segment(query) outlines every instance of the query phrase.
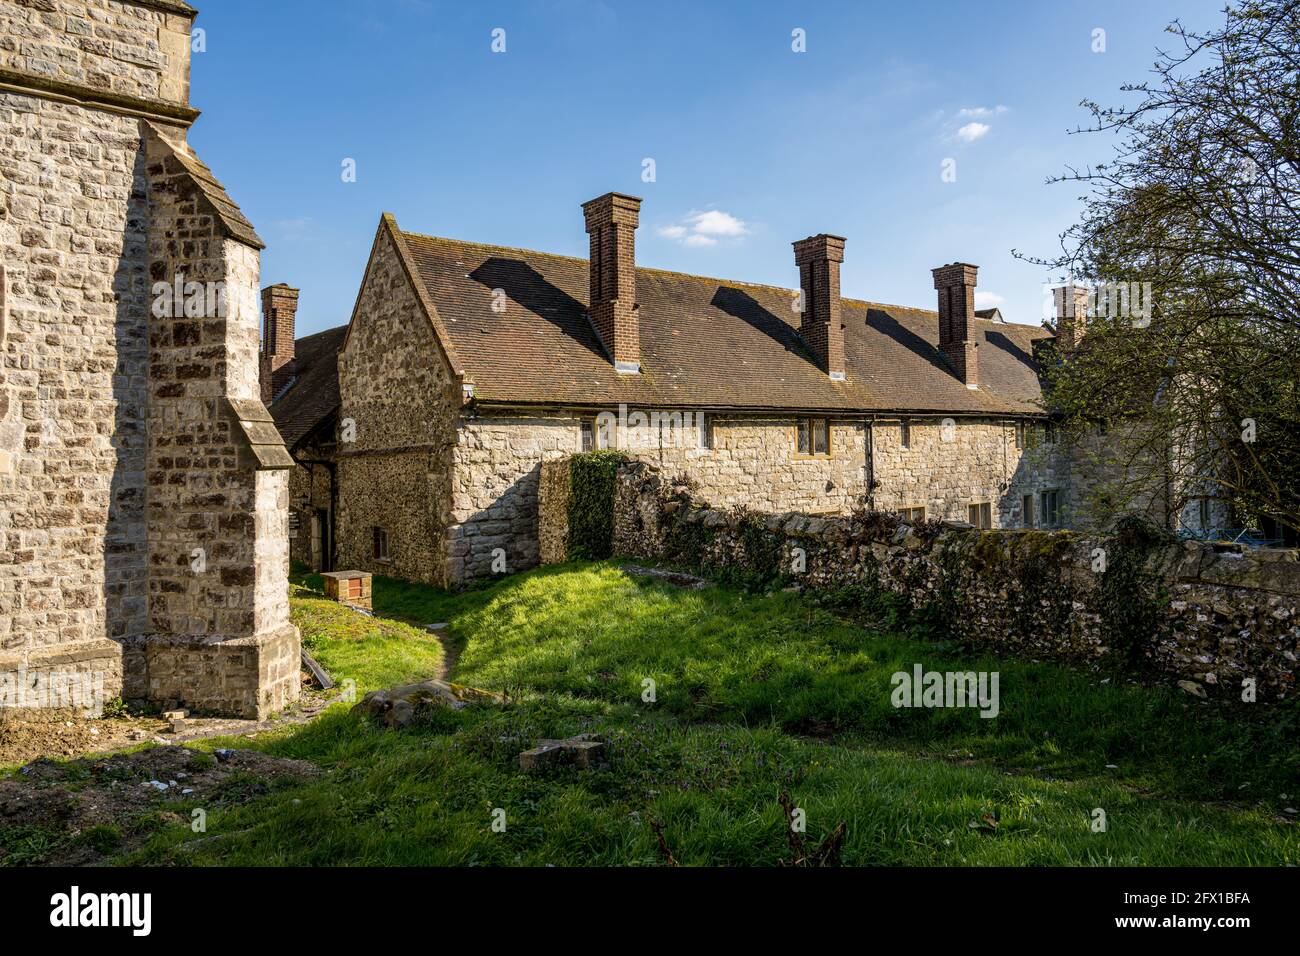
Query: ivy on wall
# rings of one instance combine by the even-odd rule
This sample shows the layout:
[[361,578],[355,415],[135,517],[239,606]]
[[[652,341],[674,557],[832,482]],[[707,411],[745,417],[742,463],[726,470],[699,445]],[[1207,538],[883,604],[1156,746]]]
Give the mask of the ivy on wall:
[[568,557],[596,560],[610,557],[612,552],[613,520],[613,504],[618,468],[627,459],[623,454],[613,451],[593,451],[572,456],[570,460],[570,494],[568,504],[569,535],[568,540]]
[[1170,544],[1171,538],[1165,531],[1141,516],[1131,515],[1120,518],[1108,548],[1107,568],[1101,579],[1099,606],[1102,634],[1124,663],[1131,667],[1139,666],[1155,642],[1161,627],[1161,610],[1168,598],[1160,578],[1147,567],[1150,557]]

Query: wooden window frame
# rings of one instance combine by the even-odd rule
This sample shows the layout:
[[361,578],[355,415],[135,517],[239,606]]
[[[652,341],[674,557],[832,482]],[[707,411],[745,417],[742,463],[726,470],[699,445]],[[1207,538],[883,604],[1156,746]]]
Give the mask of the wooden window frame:
[[[817,416],[803,416],[798,419],[795,425],[794,442],[794,459],[799,460],[831,460],[834,456],[834,448],[831,422],[829,418]],[[826,451],[822,453],[816,452],[816,435],[815,428],[819,422],[825,427]],[[800,433],[806,426],[808,430],[808,446],[810,451],[806,453],[800,451]]]
[[[991,501],[968,502],[968,522],[974,527],[981,530],[992,530],[993,526],[993,514],[991,505]],[[987,510],[988,516],[988,525],[980,524],[985,510]],[[970,521],[971,511],[974,511],[978,520],[974,521]]]
[[387,530],[379,526],[372,526],[372,556],[374,561],[387,563],[391,561],[391,553],[389,543],[389,536]]
[[1035,527],[1035,496],[1032,492],[1022,495],[1022,526],[1026,528],[1031,528]]
[[900,419],[900,448],[910,450],[912,446],[911,423],[909,419]]
[[[926,520],[927,514],[927,509],[925,505],[916,505],[914,506],[905,506],[899,509],[899,513],[906,519],[910,521],[922,521]],[[919,516],[913,513],[916,512],[920,512]]]

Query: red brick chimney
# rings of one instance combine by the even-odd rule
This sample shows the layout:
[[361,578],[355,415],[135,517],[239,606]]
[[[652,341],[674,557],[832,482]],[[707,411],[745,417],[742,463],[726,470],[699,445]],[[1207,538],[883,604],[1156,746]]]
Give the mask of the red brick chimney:
[[845,238],[826,234],[818,234],[793,243],[796,264],[799,269],[803,303],[800,331],[805,343],[815,356],[820,367],[834,380],[844,380],[845,373],[843,325],[841,320],[840,265],[844,259]]
[[934,285],[938,293],[939,333],[939,347],[966,386],[973,389],[978,387],[978,366],[977,343],[975,335],[974,295],[978,267],[967,263],[951,263],[932,270]]
[[589,275],[590,319],[618,372],[632,374],[640,372],[639,327],[636,298],[635,255],[634,234],[639,222],[640,198],[612,192],[583,204],[586,231],[590,240]]
[[1071,283],[1054,289],[1056,320],[1056,342],[1061,349],[1073,349],[1079,344],[1086,330],[1090,290],[1086,287]]
[[262,290],[263,333],[259,375],[262,401],[269,405],[296,373],[295,350],[295,318],[300,290],[278,283]]

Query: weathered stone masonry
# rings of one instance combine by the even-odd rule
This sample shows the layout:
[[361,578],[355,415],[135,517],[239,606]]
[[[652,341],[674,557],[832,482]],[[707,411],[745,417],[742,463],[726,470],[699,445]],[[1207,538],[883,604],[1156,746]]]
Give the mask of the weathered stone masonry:
[[[447,357],[438,348],[428,317],[407,272],[409,265],[387,219],[377,234],[356,310],[365,320],[354,322],[339,356],[338,370],[341,399],[337,473],[338,479],[337,567],[358,568],[424,582],[446,582],[446,523],[451,494],[452,425],[457,389]],[[382,528],[391,548],[386,559],[374,554],[374,532]]]
[[[173,0],[0,0],[0,230],[6,311],[0,351],[0,691],[5,705],[97,707],[116,695],[256,717],[287,706],[298,693],[298,634],[288,621],[285,511],[289,460],[258,396],[256,295],[261,241],[184,140],[196,112],[188,106],[191,7]],[[160,298],[154,286],[177,288],[180,296]]]
[[[844,514],[866,502],[869,474],[874,473],[873,505],[880,510],[924,507],[927,517],[966,520],[971,503],[990,503],[994,527],[1021,527],[1026,523],[1022,502],[1027,494],[1036,503],[1044,490],[1060,490],[1064,515],[1073,499],[1065,450],[1044,444],[1040,424],[979,420],[909,419],[910,446],[901,447],[899,420],[831,420],[831,454],[823,457],[801,457],[795,453],[795,419],[775,416],[712,415],[710,421],[711,447],[693,447],[694,433],[667,442],[649,425],[632,426],[620,433],[621,445],[638,458],[656,463],[666,474],[689,477],[696,499],[718,507],[744,506],[757,510]],[[533,567],[539,561],[538,488],[541,464],[581,450],[581,424],[592,417],[574,414],[481,413],[461,416],[453,458],[453,495],[448,527],[449,544],[448,583],[458,584],[492,575],[493,553],[503,553],[510,572]]]

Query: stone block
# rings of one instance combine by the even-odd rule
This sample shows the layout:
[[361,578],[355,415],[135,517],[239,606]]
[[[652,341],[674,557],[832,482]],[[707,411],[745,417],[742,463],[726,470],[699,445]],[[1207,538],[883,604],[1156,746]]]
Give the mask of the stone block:
[[604,743],[592,734],[581,734],[567,739],[541,739],[535,748],[519,753],[519,768],[525,772],[536,772],[563,766],[573,766],[586,771],[599,766],[604,755]]

